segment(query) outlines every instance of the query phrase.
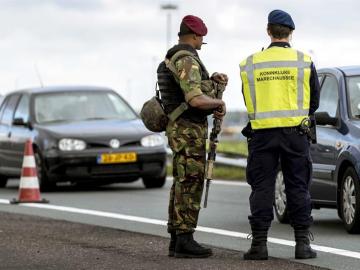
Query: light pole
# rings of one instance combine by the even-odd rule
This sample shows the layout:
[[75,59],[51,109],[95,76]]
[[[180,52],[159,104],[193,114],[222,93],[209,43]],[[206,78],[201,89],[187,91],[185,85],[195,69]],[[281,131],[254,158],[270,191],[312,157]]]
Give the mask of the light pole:
[[168,3],[169,4],[165,4],[161,5],[161,9],[167,11],[167,17],[166,21],[167,29],[166,35],[167,43],[167,49],[171,48],[170,47],[171,39],[171,11],[173,10],[177,10],[178,6],[174,4]]

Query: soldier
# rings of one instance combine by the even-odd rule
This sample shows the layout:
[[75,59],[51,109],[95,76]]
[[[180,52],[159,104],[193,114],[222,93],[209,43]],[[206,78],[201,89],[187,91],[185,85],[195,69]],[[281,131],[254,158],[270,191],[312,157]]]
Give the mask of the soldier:
[[251,213],[249,217],[253,238],[250,250],[243,255],[245,260],[263,260],[269,258],[266,244],[268,230],[273,219],[273,210],[275,181],[280,159],[284,180],[290,221],[295,233],[295,258],[300,259],[316,258],[316,253],[310,246],[309,239],[311,235],[309,228],[312,223],[309,187],[311,179],[312,167],[308,139],[306,134],[309,126],[309,116],[313,115],[319,106],[319,85],[316,70],[309,56],[291,48],[289,42],[295,26],[290,15],[282,10],[274,10],[269,14],[267,32],[271,39],[271,45],[266,49],[250,56],[240,64],[244,98],[251,125],[245,129],[248,140],[249,154],[247,168],[247,180],[252,190],[249,200]]
[[201,257],[208,257],[212,255],[211,249],[203,247],[193,239],[193,234],[197,224],[203,190],[205,165],[207,129],[207,116],[214,113],[214,117],[222,119],[226,111],[224,101],[215,98],[216,81],[225,84],[229,81],[225,74],[215,73],[210,77],[205,67],[199,58],[196,50],[200,50],[203,44],[203,38],[207,33],[207,28],[201,19],[195,16],[189,15],[184,17],[180,25],[179,42],[167,52],[165,61],[160,64],[157,71],[158,75],[158,82],[162,101],[166,113],[171,116],[166,129],[169,145],[173,152],[173,184],[170,191],[168,227],[168,231],[171,235],[169,250],[169,256],[194,258]]

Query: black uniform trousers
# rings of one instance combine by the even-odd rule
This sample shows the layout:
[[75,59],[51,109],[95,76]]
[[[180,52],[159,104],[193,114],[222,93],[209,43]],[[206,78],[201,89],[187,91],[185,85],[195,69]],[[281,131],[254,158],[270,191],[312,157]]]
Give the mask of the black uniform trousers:
[[296,126],[291,128],[279,128],[255,130],[248,142],[249,155],[246,173],[248,182],[252,190],[249,200],[251,213],[249,220],[252,226],[263,228],[269,228],[274,217],[273,208],[275,193],[275,182],[277,173],[281,164],[281,169],[283,173],[289,218],[292,226],[297,225],[309,226],[312,224],[311,209],[311,205],[309,189],[312,171],[312,164],[309,151],[309,143],[306,135],[301,135]]

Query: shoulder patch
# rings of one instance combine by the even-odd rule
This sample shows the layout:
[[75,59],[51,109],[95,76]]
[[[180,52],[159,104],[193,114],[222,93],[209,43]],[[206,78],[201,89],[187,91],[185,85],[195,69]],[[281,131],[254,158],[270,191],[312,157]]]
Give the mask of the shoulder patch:
[[199,68],[197,64],[195,59],[194,59],[190,56],[185,56],[177,61],[176,63],[177,69],[178,67],[179,76],[180,80],[186,79],[192,72],[190,72],[194,69],[199,70]]

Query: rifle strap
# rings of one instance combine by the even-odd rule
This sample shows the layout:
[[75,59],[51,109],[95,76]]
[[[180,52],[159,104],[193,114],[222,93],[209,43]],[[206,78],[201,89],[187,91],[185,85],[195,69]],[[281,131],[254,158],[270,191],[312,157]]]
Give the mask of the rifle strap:
[[189,105],[185,102],[183,102],[169,114],[168,113],[168,117],[170,121],[174,121],[185,111],[189,108]]

